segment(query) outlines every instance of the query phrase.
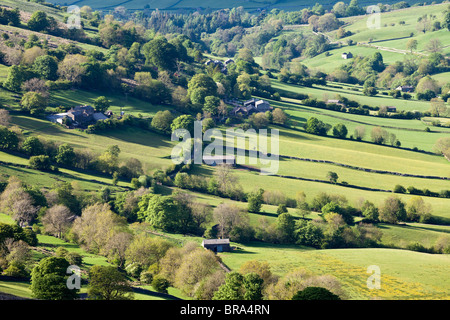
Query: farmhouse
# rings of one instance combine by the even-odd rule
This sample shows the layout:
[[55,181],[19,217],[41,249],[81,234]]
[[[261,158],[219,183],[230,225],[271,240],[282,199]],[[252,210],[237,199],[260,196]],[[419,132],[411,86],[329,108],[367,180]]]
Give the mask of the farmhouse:
[[342,56],[341,54],[342,59],[348,59],[353,58],[353,56],[351,52],[346,53],[345,51],[343,54],[342,52]]
[[206,249],[211,250],[214,252],[227,252],[231,251],[231,248],[229,239],[206,239],[202,241],[202,246]]
[[242,106],[238,106],[234,108],[233,107],[232,113],[235,115],[240,114],[248,116],[249,115],[253,113],[265,112],[270,110],[273,109],[267,101],[261,99],[257,99],[253,98],[249,100],[244,102]]
[[213,65],[216,67],[219,67],[220,71],[225,74],[227,74],[227,67],[226,69],[227,64],[224,64],[222,61],[218,60],[213,60],[211,59],[205,62],[205,64],[206,66]]
[[95,123],[95,122],[108,119],[106,115],[100,112],[95,112],[95,110],[92,106],[87,105],[83,106],[77,106],[72,108],[64,113],[60,113],[49,116],[48,118],[50,121],[62,124],[69,122],[71,124],[75,127],[85,127],[90,124]]
[[395,89],[402,92],[412,92],[414,91],[414,87],[413,86],[409,86],[405,85],[406,86],[399,86]]
[[233,155],[215,155],[213,156],[203,156],[203,162],[208,165],[215,166],[219,164],[228,164],[234,166],[236,163],[235,156]]
[[396,107],[390,106],[386,106],[386,111],[389,112],[396,112]]

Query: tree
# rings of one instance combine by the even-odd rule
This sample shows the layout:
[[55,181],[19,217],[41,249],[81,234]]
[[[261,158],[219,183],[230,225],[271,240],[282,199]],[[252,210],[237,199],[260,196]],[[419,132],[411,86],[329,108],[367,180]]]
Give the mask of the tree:
[[0,149],[9,150],[15,150],[18,148],[19,144],[19,139],[16,133],[12,131],[8,130],[8,128],[1,126],[0,127]]
[[387,197],[384,202],[379,211],[379,220],[393,224],[399,221],[405,221],[407,216],[406,214],[405,205],[401,199],[395,196]]
[[422,197],[417,196],[413,196],[408,202],[406,207],[407,219],[410,221],[417,221],[423,223],[427,223],[431,216],[431,213],[432,209],[430,204],[425,202]]
[[297,244],[308,246],[316,248],[321,248],[324,241],[324,236],[322,228],[310,221],[301,220],[297,226],[295,231],[295,235],[297,239]]
[[354,131],[354,136],[356,140],[361,141],[364,137],[366,132],[366,128],[363,126],[357,126]]
[[450,32],[450,9],[448,8],[444,13],[444,17],[442,25],[443,28],[447,28]]
[[325,288],[319,287],[309,287],[297,292],[292,298],[292,300],[341,300],[338,295],[335,294]]
[[279,124],[283,125],[287,123],[288,118],[286,114],[283,110],[279,108],[275,108],[272,113],[273,118],[273,122]]
[[310,117],[307,121],[305,125],[305,131],[312,134],[323,135],[324,137],[331,128],[331,126],[314,117]]
[[169,43],[166,39],[162,37],[158,37],[150,41],[143,45],[142,51],[146,59],[146,64],[153,64],[159,68],[166,70],[174,71],[176,68],[176,62],[178,57],[176,48],[173,44]]
[[132,288],[130,284],[123,273],[119,271],[116,267],[96,265],[89,269],[89,277],[88,298],[92,300],[131,300],[135,297],[132,292]]
[[434,53],[441,52],[443,47],[443,46],[440,40],[436,38],[432,39],[431,39],[426,46],[426,48],[429,52]]
[[149,236],[145,234],[137,235],[129,245],[125,253],[126,260],[127,266],[132,264],[140,270],[144,270],[148,269],[152,265],[158,263],[164,256],[169,249],[173,247],[172,243],[166,240],[159,238],[154,238]]
[[334,136],[338,138],[344,139],[347,135],[348,131],[345,125],[340,123],[338,124],[336,124],[333,128],[333,136]]
[[[440,155],[442,155],[448,159],[450,159],[450,137],[442,137],[438,139],[433,147],[434,152],[435,152]],[[0,132],[0,136],[1,138],[1,134]]]
[[174,119],[174,117],[170,111],[169,110],[165,110],[163,111],[158,111],[152,119],[151,124],[152,127],[165,133],[170,133],[171,131],[171,124]]
[[233,229],[233,228],[238,227],[245,224],[248,219],[248,215],[245,215],[244,211],[236,205],[227,203],[220,203],[214,210],[213,214],[215,222],[218,224],[219,234],[221,238],[225,238],[229,236]]
[[22,145],[22,149],[27,155],[32,156],[42,155],[45,154],[45,150],[43,144],[37,137],[31,136],[27,138],[26,138]]
[[431,104],[430,111],[431,115],[437,117],[444,117],[448,115],[449,111],[449,110],[442,99],[436,98],[434,98],[430,100],[430,106]]
[[416,88],[416,92],[419,93],[426,93],[427,91],[431,91],[437,94],[439,93],[440,89],[438,82],[434,79],[428,75],[426,76],[421,78],[418,83]]
[[243,275],[238,272],[234,271],[227,274],[225,279],[225,283],[221,285],[214,295],[212,300],[262,300],[262,290],[263,280],[258,274],[254,273],[248,273]]
[[361,211],[364,217],[369,220],[373,221],[377,221],[379,216],[378,208],[371,202],[367,200],[362,204]]
[[183,115],[179,116],[173,120],[171,124],[171,128],[172,132],[173,132],[178,129],[184,129],[191,133],[192,134],[194,130],[194,122],[195,120],[193,116],[184,114],[186,115]]
[[24,80],[24,73],[21,67],[16,65],[12,65],[9,69],[8,71],[8,75],[6,79],[3,84],[4,87],[9,90],[17,92],[20,91],[22,83]]
[[205,97],[210,96],[217,96],[217,85],[213,79],[209,76],[205,74],[200,73],[193,76],[188,83],[188,95],[191,99],[192,103],[202,105],[205,103]]
[[54,57],[48,55],[44,55],[36,58],[34,62],[32,67],[33,71],[41,77],[47,80],[56,80],[58,77],[57,70],[58,72],[58,66],[57,62]]
[[199,284],[210,276],[216,273],[220,268],[219,264],[215,255],[211,250],[205,250],[201,248],[191,246],[191,248],[185,248],[187,250],[180,260],[179,265],[172,276],[174,285],[181,290],[181,291],[189,296],[194,296],[196,292],[199,288]]
[[30,167],[33,169],[44,171],[48,171],[52,170],[52,162],[49,156],[45,155],[41,155],[37,156],[34,156],[30,157],[29,162]]
[[31,16],[27,23],[29,29],[35,31],[39,32],[44,31],[48,28],[50,27],[50,23],[47,17],[47,14],[43,11],[35,11]]
[[167,290],[170,284],[168,280],[159,275],[158,275],[154,277],[151,283],[152,287],[154,288],[156,292],[165,293],[167,293]]
[[89,58],[80,54],[67,54],[64,58],[59,64],[58,69],[58,73],[62,78],[71,82],[75,84],[80,84],[82,77],[86,70],[86,65],[89,61]]
[[41,260],[33,269],[31,275],[31,286],[30,286],[33,296],[38,299],[47,300],[74,300],[77,296],[77,291],[74,289],[70,290],[67,285],[67,280],[69,276],[67,273],[67,269],[69,265],[68,261],[63,258],[53,257],[48,257]]
[[44,111],[47,106],[47,100],[40,93],[36,92],[28,92],[23,95],[23,96],[20,103],[22,108],[22,109],[27,111],[31,114],[38,114]]
[[406,45],[406,48],[408,51],[409,49],[412,54],[413,50],[416,50],[418,45],[418,41],[415,39],[409,39]]
[[74,220],[71,231],[77,243],[83,246],[87,251],[102,254],[104,253],[108,243],[113,239],[114,235],[118,233],[126,230],[126,222],[125,218],[119,216],[111,211],[109,204],[104,204],[96,203],[83,209],[82,214]]
[[73,147],[67,144],[63,144],[58,147],[58,151],[55,157],[56,162],[61,165],[69,166],[73,166],[76,160],[76,155],[74,151]]
[[110,101],[104,96],[100,96],[94,100],[95,111],[103,113],[109,109],[111,101]]
[[62,205],[55,205],[48,209],[46,213],[42,219],[42,222],[44,226],[45,231],[61,239],[62,234],[67,231],[71,224],[71,218],[73,215],[68,208]]
[[11,119],[11,117],[9,113],[6,109],[0,109],[0,127],[8,127],[10,123]]
[[260,188],[260,189],[256,191],[249,194],[248,197],[247,202],[248,200],[248,211],[251,212],[256,213],[260,212],[262,204],[263,204],[263,196],[264,190]]
[[294,240],[295,236],[294,237],[295,231],[295,220],[293,216],[287,212],[285,212],[280,214],[277,218],[277,228],[280,232],[280,237],[281,242],[286,243],[290,243]]
[[329,171],[327,174],[327,178],[331,183],[336,184],[338,179],[339,178],[337,173]]
[[220,104],[220,100],[218,97],[214,96],[205,96],[204,99],[203,111],[204,113],[208,113],[214,116],[218,114],[218,108]]
[[374,143],[379,144],[383,144],[388,141],[389,133],[384,129],[380,127],[373,127],[371,133],[371,139]]

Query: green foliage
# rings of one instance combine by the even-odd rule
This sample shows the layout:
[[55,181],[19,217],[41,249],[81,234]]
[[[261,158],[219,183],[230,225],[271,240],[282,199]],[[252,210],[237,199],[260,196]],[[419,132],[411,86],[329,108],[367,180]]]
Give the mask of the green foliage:
[[167,293],[167,290],[170,284],[168,280],[161,276],[158,275],[154,277],[151,283],[152,287],[156,290],[155,291],[162,293]]
[[43,11],[35,11],[31,16],[27,23],[27,24],[30,29],[30,30],[40,32],[45,30],[49,28],[50,26],[49,19],[48,21],[47,14]]
[[248,206],[248,211],[251,212],[257,213],[260,212],[263,202],[263,196],[264,190],[260,188],[260,189],[256,191],[249,194],[247,198]]
[[116,267],[95,265],[89,269],[89,277],[88,298],[91,300],[131,300],[134,298],[131,286],[123,273],[119,271]]
[[36,58],[34,62],[32,67],[33,71],[37,74],[42,78],[48,80],[53,80],[51,81],[57,80],[58,76],[57,72],[58,70],[58,66],[57,62],[54,57],[48,55],[44,55]]
[[330,129],[331,129],[331,126],[314,117],[310,117],[307,121],[305,125],[305,131],[312,134],[321,135],[325,136]]
[[308,287],[298,292],[293,296],[292,300],[341,300],[338,295],[335,294],[328,290],[328,289],[320,287]]
[[27,138],[26,138],[22,145],[22,148],[23,152],[30,156],[44,155],[45,151],[43,143],[36,137],[32,136],[31,136]]
[[61,165],[68,166],[73,166],[75,162],[76,158],[76,155],[74,151],[73,147],[72,147],[66,143],[64,144],[63,144],[58,147],[58,151],[55,157],[56,162]]
[[165,133],[170,133],[171,131],[171,126],[173,119],[174,121],[174,117],[172,114],[169,110],[166,110],[162,111],[158,111],[152,119],[151,123],[151,127],[155,128],[156,129]]
[[95,111],[103,113],[109,109],[111,101],[110,101],[104,96],[100,96],[94,100],[94,103]]
[[66,272],[69,265],[68,261],[63,258],[52,257],[48,257],[41,260],[33,269],[31,275],[31,290],[34,297],[38,299],[49,300],[74,300],[77,296],[77,291],[68,289],[67,284],[66,284],[68,276]]
[[40,93],[31,91],[24,94],[21,100],[21,105],[22,109],[27,111],[31,114],[38,114],[44,111],[47,106],[47,101]]
[[261,300],[262,298],[263,279],[259,275],[255,273],[249,273],[242,276],[239,272],[233,271],[226,275],[225,283],[219,287],[219,289],[214,293],[213,300]]
[[19,144],[19,139],[16,133],[3,126],[0,125],[0,149],[11,150],[15,150],[18,148]]
[[174,119],[171,125],[171,128],[172,132],[178,129],[184,129],[188,131],[189,133],[193,134],[194,128],[194,123],[195,119],[190,115],[181,115]]
[[153,64],[159,68],[172,71],[176,69],[176,60],[178,55],[176,47],[161,36],[150,41],[143,45],[142,51],[146,59],[146,64]]
[[46,155],[41,155],[37,156],[34,156],[30,157],[29,162],[30,167],[33,169],[44,171],[51,171],[52,169],[52,162],[50,157]]

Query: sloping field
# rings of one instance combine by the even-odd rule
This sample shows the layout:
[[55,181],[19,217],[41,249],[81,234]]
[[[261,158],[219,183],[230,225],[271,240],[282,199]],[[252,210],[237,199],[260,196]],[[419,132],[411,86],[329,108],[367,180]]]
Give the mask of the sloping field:
[[[386,299],[390,300],[415,299],[450,299],[450,281],[447,275],[450,259],[450,255],[434,255],[403,250],[391,249],[343,249],[321,250],[310,250],[303,247],[293,246],[272,246],[256,243],[247,245],[241,245],[239,251],[235,253],[225,253],[219,254],[226,265],[233,269],[238,270],[241,264],[248,260],[266,261],[271,265],[273,274],[283,275],[295,269],[306,269],[318,275],[328,274],[334,276],[339,280],[350,299]],[[367,268],[372,265],[379,266],[381,274],[381,289],[368,289],[367,284],[368,277],[373,273],[367,273]]]

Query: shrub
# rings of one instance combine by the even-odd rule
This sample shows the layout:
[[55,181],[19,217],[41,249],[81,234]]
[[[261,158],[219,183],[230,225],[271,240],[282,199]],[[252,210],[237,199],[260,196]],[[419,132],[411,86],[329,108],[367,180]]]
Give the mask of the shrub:
[[38,156],[34,156],[30,157],[29,162],[29,166],[33,169],[44,171],[52,171],[53,169],[50,157],[46,155],[40,155]]

